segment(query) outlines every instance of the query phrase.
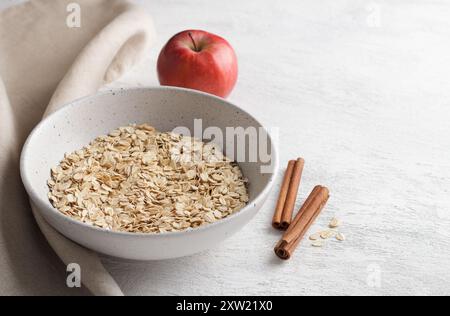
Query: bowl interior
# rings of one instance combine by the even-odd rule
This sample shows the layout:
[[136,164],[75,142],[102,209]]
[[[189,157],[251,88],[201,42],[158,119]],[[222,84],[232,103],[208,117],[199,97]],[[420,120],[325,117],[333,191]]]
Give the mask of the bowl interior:
[[[249,179],[249,189],[250,203],[259,195],[270,182],[276,167],[276,155],[270,138],[262,128],[260,123],[243,110],[220,98],[184,89],[158,87],[160,88],[146,88],[112,91],[81,99],[71,103],[42,121],[34,130],[26,142],[22,155],[21,172],[27,190],[33,199],[38,199],[40,203],[52,207],[47,198],[48,188],[46,183],[50,176],[50,168],[57,165],[66,153],[76,150],[86,145],[96,137],[119,127],[132,123],[147,123],[162,131],[171,131],[178,126],[186,127],[194,135],[199,135],[209,127],[219,128],[223,133],[224,151],[230,158],[237,159],[245,177]],[[226,136],[227,128],[256,128],[259,134],[256,140],[256,148],[252,147],[250,136],[246,137],[244,159],[238,138]],[[256,160],[249,153],[256,150],[268,152],[269,155],[257,155]],[[194,126],[199,129],[199,118],[201,121],[200,134],[195,134]]]

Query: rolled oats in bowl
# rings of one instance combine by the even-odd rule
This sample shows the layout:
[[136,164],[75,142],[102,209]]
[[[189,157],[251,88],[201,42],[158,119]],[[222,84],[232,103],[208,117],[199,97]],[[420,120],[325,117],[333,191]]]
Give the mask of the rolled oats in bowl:
[[91,225],[115,231],[154,233],[177,231],[193,228],[220,220],[242,209],[248,201],[246,182],[238,165],[225,156],[214,146],[193,138],[172,133],[158,131],[148,124],[121,127],[104,136],[99,136],[86,147],[66,155],[59,165],[51,169],[51,177],[48,182],[49,190],[48,196],[53,206],[62,213],[75,219]]

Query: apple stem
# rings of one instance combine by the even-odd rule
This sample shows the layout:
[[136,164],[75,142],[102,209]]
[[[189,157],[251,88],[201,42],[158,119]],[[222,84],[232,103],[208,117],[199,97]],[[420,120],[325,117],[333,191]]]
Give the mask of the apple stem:
[[194,48],[195,51],[198,52],[199,52],[199,51],[195,42],[191,33],[192,32],[188,32],[188,34],[192,41]]

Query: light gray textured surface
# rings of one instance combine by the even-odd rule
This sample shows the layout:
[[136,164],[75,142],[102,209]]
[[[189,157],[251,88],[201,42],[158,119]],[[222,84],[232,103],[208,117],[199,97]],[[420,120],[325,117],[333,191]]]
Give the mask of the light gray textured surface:
[[223,294],[450,294],[450,275],[447,270],[450,259],[450,196],[450,90],[448,86],[450,67],[450,4],[446,1],[281,1],[191,1],[141,1],[154,16],[160,39],[144,65],[113,86],[156,85],[155,64],[159,49],[172,34],[187,28],[199,28],[217,33],[228,39],[236,49],[240,65],[240,74],[237,86],[230,99],[253,113],[268,126],[280,127],[279,148],[282,166],[288,159],[301,155],[306,161],[299,201],[318,183],[329,186],[332,198],[313,230],[324,226],[334,214],[344,221],[343,231],[349,239],[344,243],[329,242],[324,249],[311,248],[305,241],[289,262],[281,262],[273,255],[272,248],[280,235],[269,227],[278,189],[273,192],[269,201],[252,222],[232,238],[213,250],[188,258],[152,263],[117,263],[113,258],[105,261],[127,294]]
[[443,0],[421,1],[293,0],[281,1],[238,0],[140,1],[154,16],[159,39],[145,63],[112,86],[119,87],[157,84],[155,65],[158,51],[171,35],[186,28],[201,28],[221,35],[229,40],[236,49],[240,65],[240,77],[230,100],[241,105],[268,126],[280,127],[279,148],[281,163],[299,155],[306,159],[299,201],[318,183],[329,186],[332,196],[324,212],[312,230],[323,227],[334,214],[344,221],[343,231],[349,239],[344,243],[331,242],[323,249],[310,248],[305,241],[289,262],[280,262],[274,255],[272,249],[280,235],[269,227],[278,191],[273,191],[270,200],[252,222],[236,235],[213,250],[187,258],[148,263],[121,262],[107,257],[104,262],[127,294],[211,295],[256,294],[272,295],[295,294],[450,294],[450,277],[448,270],[450,259],[450,193],[450,90],[448,86],[450,67],[450,2]]

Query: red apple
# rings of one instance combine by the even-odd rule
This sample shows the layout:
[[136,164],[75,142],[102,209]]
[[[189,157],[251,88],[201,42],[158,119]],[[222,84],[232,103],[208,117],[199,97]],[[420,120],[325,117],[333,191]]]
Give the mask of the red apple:
[[159,54],[157,65],[158,78],[161,85],[165,85],[182,87],[194,89],[217,95],[221,97],[227,97],[233,89],[237,79],[238,70],[236,54],[230,44],[224,39],[216,35],[200,30],[186,30],[175,35],[168,41]]

